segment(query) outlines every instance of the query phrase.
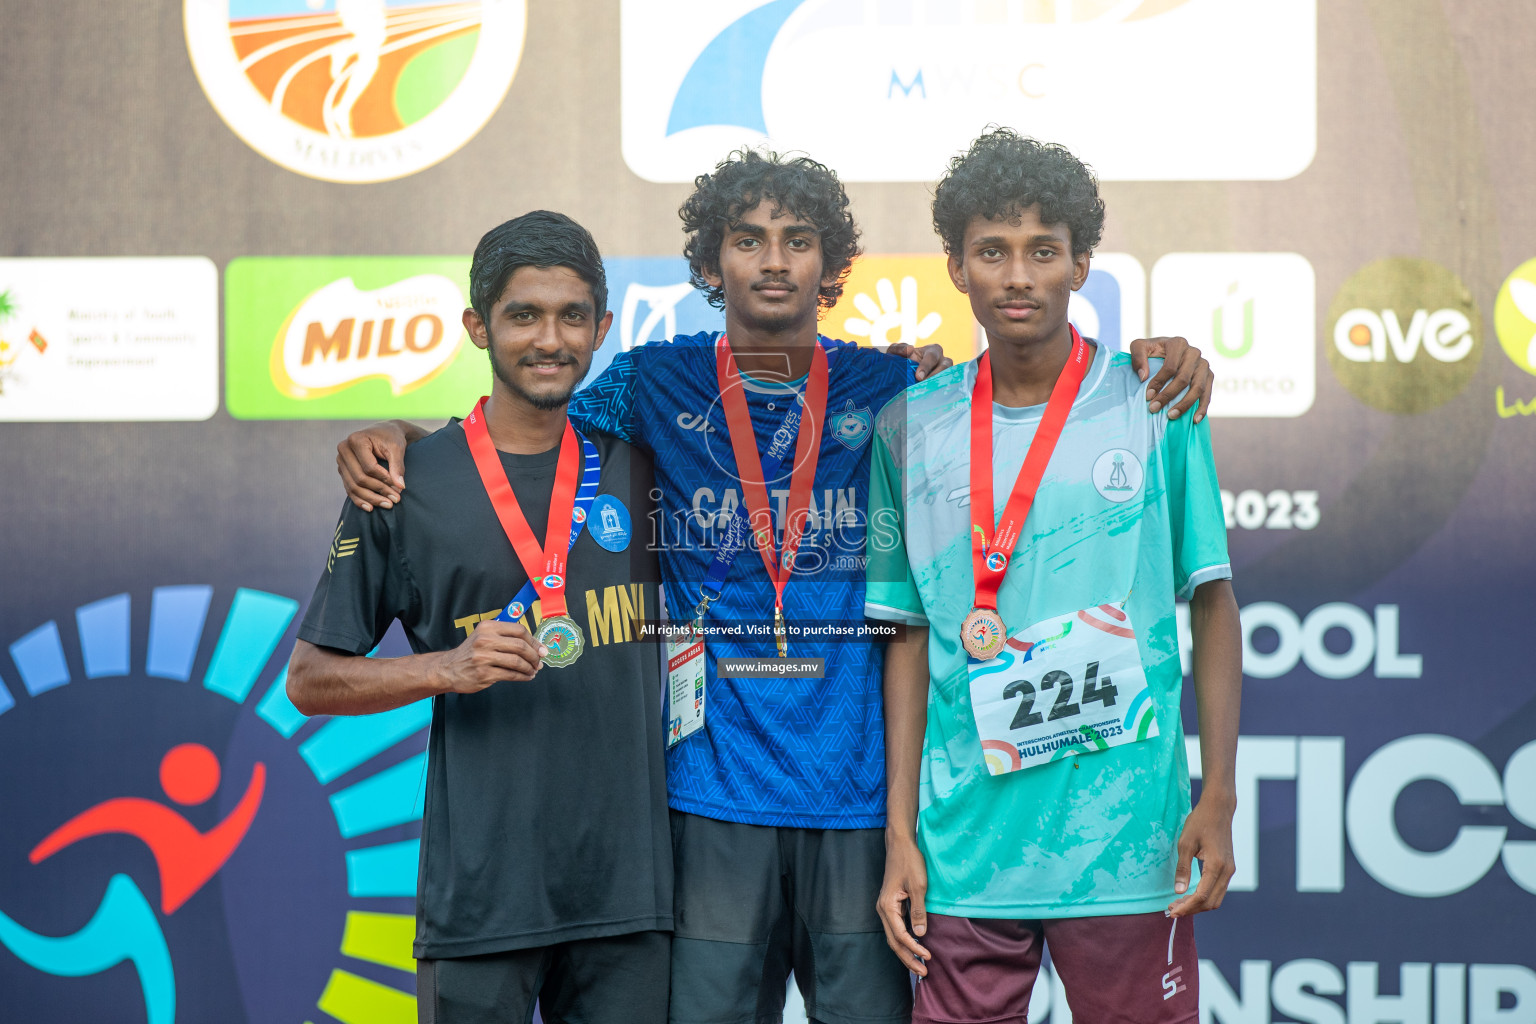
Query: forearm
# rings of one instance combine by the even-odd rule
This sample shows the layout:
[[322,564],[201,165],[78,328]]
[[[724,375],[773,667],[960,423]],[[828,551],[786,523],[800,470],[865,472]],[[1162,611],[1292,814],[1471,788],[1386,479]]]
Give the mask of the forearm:
[[929,681],[928,664],[928,630],[924,627],[908,627],[906,640],[888,644],[886,649],[883,692],[884,700],[887,779],[887,839],[914,839],[916,832],[919,776],[926,723]]
[[299,639],[296,643],[289,665],[287,688],[289,698],[298,710],[306,715],[364,715],[390,710],[442,692],[446,689],[436,682],[434,669],[440,654],[413,655],[391,659],[378,659],[344,653]]
[[1238,606],[1229,580],[1209,582],[1197,588],[1190,602],[1191,626],[1193,637],[1193,668],[1201,755],[1202,801],[1207,794],[1235,804],[1235,761],[1238,738],[1242,674],[1242,637]]

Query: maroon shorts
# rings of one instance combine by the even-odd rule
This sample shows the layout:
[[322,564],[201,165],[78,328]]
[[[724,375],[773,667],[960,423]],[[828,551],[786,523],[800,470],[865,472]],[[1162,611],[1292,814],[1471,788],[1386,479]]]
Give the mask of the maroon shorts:
[[1028,1004],[1046,946],[1075,1020],[1088,1024],[1183,1024],[1198,1021],[1198,966],[1191,919],[1172,919],[1160,911],[1134,915],[1039,920],[975,919],[929,914],[927,932],[919,941],[932,953],[927,976],[916,985],[913,1024],[1026,1024]]

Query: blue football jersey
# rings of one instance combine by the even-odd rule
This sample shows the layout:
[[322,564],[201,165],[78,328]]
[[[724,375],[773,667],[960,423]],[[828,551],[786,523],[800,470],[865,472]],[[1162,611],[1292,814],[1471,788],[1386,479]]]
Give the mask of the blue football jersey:
[[[771,632],[748,632],[772,623],[775,593],[758,551],[748,544],[734,559],[722,595],[708,610],[710,626],[740,628],[738,636],[712,636],[706,647],[706,727],[672,748],[668,758],[669,803],[678,810],[747,824],[817,828],[881,828],[885,817],[881,646],[828,635],[790,641],[789,656],[826,659],[824,679],[719,678],[715,666],[720,657],[773,657],[777,652]],[[743,497],[717,382],[714,332],[640,346],[618,356],[601,376],[573,397],[568,414],[578,425],[622,437],[653,454],[660,512],[650,528],[636,523],[636,536],[659,544],[665,597],[675,619],[691,615],[720,539]],[[874,416],[915,379],[911,361],[845,342],[823,340],[829,371],[827,412],[816,466],[810,519],[784,597],[785,617],[793,623],[855,625],[864,622],[864,544]],[[785,384],[747,380],[746,397],[760,452],[765,451],[803,387],[803,381]],[[793,457],[766,482],[780,551]]]

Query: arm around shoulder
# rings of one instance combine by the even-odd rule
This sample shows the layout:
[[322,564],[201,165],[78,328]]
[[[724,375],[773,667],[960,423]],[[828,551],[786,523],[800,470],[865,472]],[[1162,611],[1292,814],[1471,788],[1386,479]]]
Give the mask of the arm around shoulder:
[[405,486],[403,462],[406,446],[425,437],[431,431],[404,420],[391,420],[374,424],[348,435],[337,447],[337,470],[342,479],[349,499],[366,513],[376,507],[390,508],[398,501]]

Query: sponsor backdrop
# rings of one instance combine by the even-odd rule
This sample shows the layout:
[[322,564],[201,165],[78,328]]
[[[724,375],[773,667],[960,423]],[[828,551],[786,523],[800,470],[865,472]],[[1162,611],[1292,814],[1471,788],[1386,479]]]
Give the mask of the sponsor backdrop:
[[[314,580],[328,559],[345,558],[332,446],[361,420],[462,414],[484,387],[487,366],[460,329],[468,254],[485,228],[534,207],[563,209],[591,227],[608,255],[615,328],[598,362],[643,341],[721,324],[688,283],[675,212],[693,178],[733,146],[768,140],[815,154],[845,174],[868,249],[823,330],[859,342],[938,342],[957,360],[976,354],[975,323],[949,284],[927,217],[928,187],[953,152],[991,121],[1069,143],[1101,171],[1110,215],[1102,252],[1071,314],[1084,331],[1117,348],[1148,331],[1188,335],[1220,374],[1212,419],[1247,648],[1236,875],[1226,906],[1198,922],[1205,1020],[1233,1024],[1511,1024],[1536,1021],[1536,710],[1530,624],[1536,617],[1536,221],[1532,17],[1525,5],[1424,0],[387,0],[19,0],[0,35],[5,161],[0,177],[0,979],[8,1020],[373,1024],[415,1019],[410,947],[427,707],[358,719],[306,720],[285,700],[283,667]],[[1068,1020],[1060,992],[1043,985],[1033,1019]]]

